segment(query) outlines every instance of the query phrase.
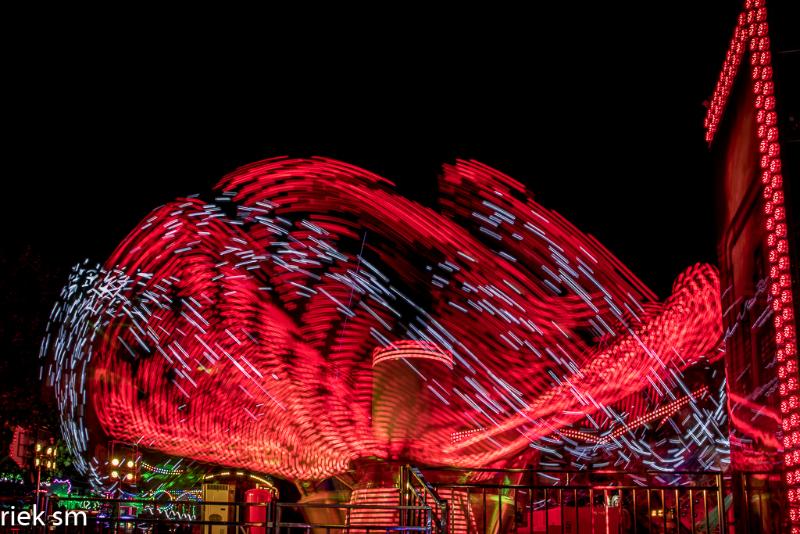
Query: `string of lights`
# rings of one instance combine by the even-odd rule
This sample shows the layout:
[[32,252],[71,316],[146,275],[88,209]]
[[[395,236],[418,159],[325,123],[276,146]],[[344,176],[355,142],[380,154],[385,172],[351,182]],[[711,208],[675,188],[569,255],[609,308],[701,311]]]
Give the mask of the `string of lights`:
[[769,277],[769,293],[772,297],[773,322],[774,326],[782,424],[785,474],[790,506],[789,513],[793,533],[800,533],[800,402],[798,395],[798,361],[793,299],[791,289],[791,275],[780,147],[766,2],[762,0],[747,0],[745,8],[739,16],[733,38],[705,120],[707,142],[713,140],[736,75],[746,51],[749,55],[759,145],[764,221],[768,251]]

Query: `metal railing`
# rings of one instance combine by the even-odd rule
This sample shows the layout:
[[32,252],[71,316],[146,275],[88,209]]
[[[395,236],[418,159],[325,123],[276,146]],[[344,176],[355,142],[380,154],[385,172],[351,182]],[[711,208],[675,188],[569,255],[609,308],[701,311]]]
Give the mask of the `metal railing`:
[[427,527],[434,528],[437,534],[446,534],[448,530],[448,502],[441,498],[436,491],[424,478],[418,468],[407,465],[401,467],[400,474],[400,505],[422,506],[431,510],[431,518],[434,524]]
[[[725,519],[722,475],[718,472],[686,473],[599,471],[539,471],[531,469],[463,469],[437,468],[421,470],[420,475],[443,500],[450,500],[449,534],[551,534],[555,532],[576,534],[602,532],[606,534],[638,532],[659,533],[725,533]],[[459,513],[461,517],[459,528],[454,527]]]
[[[431,534],[570,534],[647,532],[651,533],[722,534],[728,526],[739,532],[779,532],[781,513],[774,508],[782,502],[780,473],[750,474],[746,477],[710,472],[684,472],[558,471],[526,469],[480,469],[418,468],[406,466],[400,470],[398,502],[361,503],[264,503],[132,500],[76,497],[50,497],[46,504],[47,513],[70,510],[87,512],[87,524],[47,529],[51,532],[162,532],[165,525],[170,531],[219,534],[215,527],[227,527],[228,534],[351,534],[404,531]],[[0,532],[36,532],[31,528],[14,528],[6,524]],[[16,505],[17,511],[31,506],[32,500],[9,503],[4,509]],[[220,517],[213,518],[206,512],[213,506],[226,508]]]
[[[429,506],[421,505],[400,506],[396,505],[305,503],[273,503],[164,501],[70,497],[52,497],[47,504],[47,511],[50,516],[55,512],[69,509],[87,512],[85,524],[49,528],[48,532],[119,532],[134,533],[161,532],[164,527],[189,532],[196,532],[195,527],[202,527],[202,532],[210,534],[228,533],[261,534],[352,534],[378,532],[415,532],[433,534],[433,512]],[[395,521],[372,524],[366,521],[350,521],[355,510],[368,518],[372,510],[378,518],[390,511],[395,516],[405,516],[409,520],[401,526]],[[310,510],[330,509],[341,521],[318,522],[306,520]],[[206,518],[208,508],[222,509],[225,515],[218,518]]]
[[783,521],[787,514],[785,508],[785,489],[782,473],[778,472],[765,472],[737,472],[730,477],[731,489],[734,496],[734,502],[733,506],[737,513],[733,516],[733,527],[736,532],[778,533],[787,528]]

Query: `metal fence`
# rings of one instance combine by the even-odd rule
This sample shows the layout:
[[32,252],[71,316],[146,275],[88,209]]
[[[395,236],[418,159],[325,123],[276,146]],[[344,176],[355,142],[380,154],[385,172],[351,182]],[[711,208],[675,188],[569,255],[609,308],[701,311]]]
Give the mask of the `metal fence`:
[[421,469],[421,476],[440,499],[448,502],[447,534],[479,534],[634,533],[724,533],[725,528],[724,497],[722,474],[716,472],[704,473],[656,472],[632,473],[617,471],[538,471],[531,469],[442,469]]
[[[137,533],[159,533],[163,532],[217,534],[346,534],[357,534],[397,532],[415,532],[433,534],[433,515],[429,506],[305,503],[194,502],[62,497],[49,499],[46,512],[51,516],[56,512],[61,512],[62,521],[67,510],[86,512],[86,523],[47,527],[47,532],[94,533],[104,532]],[[335,519],[327,521],[309,521],[307,517],[320,516],[315,512],[324,511],[323,516]],[[395,519],[383,520],[402,516],[408,520],[402,525]],[[208,514],[209,508],[220,514]],[[377,522],[371,522],[370,518],[378,518]],[[5,531],[14,531],[7,526]],[[22,532],[33,531],[21,528]]]
[[[730,529],[742,534],[782,532],[782,489],[780,473],[750,473],[746,477],[707,472],[554,471],[527,469],[477,469],[419,468],[404,466],[392,490],[376,488],[361,491],[380,493],[385,502],[320,503],[160,501],[73,497],[50,497],[43,506],[48,516],[61,511],[63,524],[40,528],[20,525],[0,527],[0,532],[87,532],[230,534],[360,534],[403,531],[430,534],[591,534],[597,533],[722,534]],[[64,525],[65,512],[86,513],[86,523]],[[18,512],[33,503],[20,500],[0,505],[1,512],[14,505]]]

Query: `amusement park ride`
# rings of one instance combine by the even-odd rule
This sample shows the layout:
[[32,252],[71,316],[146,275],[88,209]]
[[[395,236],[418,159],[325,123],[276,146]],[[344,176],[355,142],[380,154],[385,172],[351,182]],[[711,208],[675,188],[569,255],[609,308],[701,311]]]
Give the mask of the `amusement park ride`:
[[[399,501],[398,476],[402,465],[463,468],[662,469],[719,465],[723,384],[718,365],[722,332],[718,277],[713,266],[696,265],[677,278],[672,295],[662,302],[599,243],[535,201],[518,182],[480,163],[462,161],[444,168],[439,212],[394,194],[389,181],[338,161],[274,159],[247,166],[222,179],[213,201],[189,197],[158,208],[131,233],[102,267],[78,266],[53,315],[45,351],[54,356],[46,366],[62,412],[62,432],[85,473],[100,484],[107,483],[92,452],[93,440],[113,438],[166,454],[279,476],[300,483],[349,478],[349,490],[334,497],[356,503]],[[469,505],[461,522],[476,513]],[[469,499],[451,489],[451,499]]]
[[[671,294],[661,300],[599,242],[541,204],[518,181],[476,161],[459,161],[443,168],[436,207],[423,206],[396,193],[391,182],[363,169],[336,160],[275,158],[251,164],[224,177],[210,195],[179,198],[150,212],[104,263],[77,265],[52,314],[42,350],[46,380],[55,392],[61,417],[61,433],[79,471],[99,489],[137,480],[139,452],[122,455],[110,472],[98,447],[111,441],[136,445],[138,451],[218,465],[232,472],[264,473],[294,482],[305,504],[391,505],[420,503],[408,495],[435,495],[448,505],[450,531],[499,531],[511,521],[533,532],[604,522],[604,532],[653,521],[693,530],[700,519],[722,531],[727,517],[722,474],[731,460],[731,449],[748,441],[729,442],[728,404],[745,403],[747,394],[731,383],[734,307],[715,267],[698,263],[677,276]],[[747,0],[706,121],[708,142],[726,128],[723,113],[739,69],[751,69],[763,201],[766,271],[778,383],[780,432],[766,437],[783,451],[788,518],[795,533],[800,527],[800,411],[790,245],[766,12],[763,0]],[[402,509],[367,512],[348,508],[350,525],[385,522],[408,525]],[[335,523],[324,505],[315,511],[318,524]],[[597,482],[621,471],[639,480]],[[690,482],[710,471],[712,482]],[[725,287],[731,275],[723,261]],[[735,420],[736,432],[751,432]],[[595,519],[597,503],[607,512]]]

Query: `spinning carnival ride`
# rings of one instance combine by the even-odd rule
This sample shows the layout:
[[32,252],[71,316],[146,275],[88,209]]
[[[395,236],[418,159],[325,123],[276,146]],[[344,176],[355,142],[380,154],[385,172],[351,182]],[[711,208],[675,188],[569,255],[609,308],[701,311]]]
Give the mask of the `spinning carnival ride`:
[[46,381],[55,389],[64,437],[76,459],[76,466],[99,485],[105,483],[93,445],[109,439],[135,443],[142,449],[299,480],[319,480],[342,473],[360,459],[372,458],[425,465],[503,467],[521,462],[574,468],[641,465],[665,470],[717,465],[726,443],[723,380],[714,367],[722,334],[718,279],[714,267],[698,264],[677,277],[672,294],[662,303],[602,245],[535,201],[520,183],[480,163],[460,161],[443,169],[437,208],[426,207],[398,195],[387,180],[356,167],[326,159],[273,159],[243,167],[219,182],[214,199],[183,198],[153,210],[102,266],[78,265],[53,311],[42,348]]

